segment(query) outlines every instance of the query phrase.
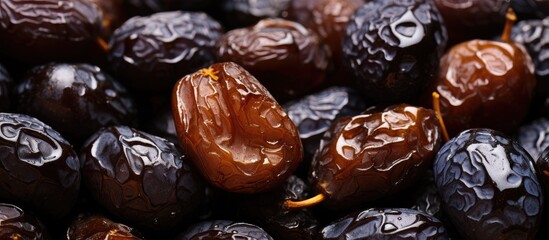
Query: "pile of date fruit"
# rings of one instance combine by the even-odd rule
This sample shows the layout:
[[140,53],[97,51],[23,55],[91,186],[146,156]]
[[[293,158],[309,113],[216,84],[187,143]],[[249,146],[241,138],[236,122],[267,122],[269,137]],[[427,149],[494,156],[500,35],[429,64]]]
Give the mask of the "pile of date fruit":
[[545,208],[549,184],[549,0],[35,0],[0,0],[0,240],[47,239],[83,240],[176,239],[549,239],[549,214]]

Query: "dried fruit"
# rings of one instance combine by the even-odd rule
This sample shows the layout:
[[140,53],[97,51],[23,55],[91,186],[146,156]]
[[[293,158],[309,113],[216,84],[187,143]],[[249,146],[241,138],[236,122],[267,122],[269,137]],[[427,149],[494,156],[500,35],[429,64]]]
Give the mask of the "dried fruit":
[[245,69],[233,62],[216,64],[186,76],[177,83],[172,96],[172,110],[179,141],[202,174],[213,185],[230,192],[253,193],[263,191],[279,185],[295,170],[301,161],[303,152],[297,129],[286,113],[265,88]]
[[488,129],[472,129],[463,132],[446,143],[437,154],[434,166],[435,181],[443,203],[443,208],[464,239],[533,239],[540,224],[543,205],[543,193],[534,168],[534,163],[531,157],[517,142],[499,132]]
[[111,213],[129,222],[151,229],[169,229],[185,221],[192,219],[204,195],[205,189],[202,181],[189,166],[188,161],[173,144],[164,139],[124,126],[105,128],[93,135],[82,148],[81,157],[84,164],[83,168],[84,182],[94,199]]

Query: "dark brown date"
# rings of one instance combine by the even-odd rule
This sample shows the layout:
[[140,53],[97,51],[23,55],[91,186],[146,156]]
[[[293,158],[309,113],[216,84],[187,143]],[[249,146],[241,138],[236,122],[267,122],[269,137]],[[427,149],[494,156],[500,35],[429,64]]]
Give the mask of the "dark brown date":
[[274,240],[271,236],[258,226],[246,223],[223,220],[215,220],[211,221],[207,221],[198,223],[190,227],[183,233],[176,238],[176,240],[208,240],[212,239],[223,240],[232,240],[236,239],[243,240]]
[[74,143],[81,143],[102,127],[106,126],[132,123],[136,115],[136,107],[125,87],[104,72],[98,67],[87,64],[60,64],[53,63],[32,68],[27,74],[23,81],[18,85],[16,94],[17,98],[16,109],[20,112],[34,116],[49,124]]
[[317,89],[324,82],[329,60],[329,54],[327,48],[321,44],[317,35],[300,24],[282,19],[267,19],[259,22],[253,27],[232,30],[224,35],[217,43],[218,51],[218,56],[221,61],[233,61],[246,69],[260,81],[273,95],[277,100],[282,102],[302,96]]
[[382,112],[360,115],[344,118],[335,123],[321,142],[320,147],[313,160],[309,177],[318,192],[324,194],[326,198],[324,202],[327,207],[335,209],[353,208],[365,202],[370,202],[397,193],[417,181],[431,164],[441,144],[441,132],[437,118],[432,110],[402,104],[387,108]]
[[80,187],[80,162],[72,146],[59,133],[35,118],[25,115],[13,113],[0,113],[0,200],[23,203],[31,207],[37,212],[48,218],[60,218],[69,213],[76,201]]
[[175,11],[171,12],[162,12],[148,16],[131,18],[115,31],[109,45],[109,60],[113,68],[121,80],[125,81],[126,85],[141,92],[150,94],[167,93],[171,91],[175,82],[185,75],[214,63],[216,57],[214,45],[223,32],[221,25],[216,21],[204,13]]
[[186,76],[177,83],[172,96],[172,109],[179,141],[202,174],[213,185],[230,192],[251,193],[263,191],[279,185],[295,170],[301,161],[303,150],[297,128],[282,108],[259,81],[242,67],[232,62],[216,64]]
[[454,136],[465,129],[484,127],[505,132],[512,132],[525,117],[530,103],[534,95],[536,83],[534,72],[534,66],[531,59],[525,49],[518,44],[483,40],[472,40],[457,45],[450,49],[441,60],[438,76],[428,92],[423,96],[427,105],[432,104],[431,94],[434,90],[440,94],[440,109],[450,136]]
[[123,224],[113,222],[109,219],[102,216],[95,215],[91,216],[79,216],[71,225],[68,229],[66,234],[67,240],[139,240],[143,239],[140,234],[130,227]]
[[0,5],[0,53],[11,59],[17,60],[24,63],[39,64],[53,61],[86,62],[93,61],[97,63],[105,57],[104,51],[101,50],[97,40],[102,28],[102,15],[98,6],[89,0],[66,0],[62,1],[54,0],[31,1],[25,0],[1,0]]
[[391,1],[379,0],[372,0],[359,7],[355,14],[350,18],[346,28],[343,44],[343,55],[347,63],[356,79],[356,84],[366,96],[379,102],[388,103],[400,103],[404,101],[415,101],[420,94],[436,75],[438,64],[446,45],[447,35],[442,17],[434,5],[430,0],[395,0]]
[[312,20],[312,12],[315,7],[324,0],[301,0],[297,1],[293,0],[294,1],[290,1],[288,8],[282,14],[283,17],[292,21],[294,21],[304,25],[308,25]]
[[464,239],[533,239],[540,225],[544,200],[542,188],[534,167],[534,161],[522,147],[512,139],[499,132],[489,129],[470,129],[463,132],[446,143],[437,154],[434,166],[435,181],[442,200],[442,205],[447,215]]
[[406,239],[429,240],[447,240],[449,238],[443,225],[439,220],[432,216],[415,210],[398,208],[392,209],[380,209],[374,208],[363,211],[354,213],[336,221],[325,227],[321,232],[321,239],[331,240],[358,239]]
[[27,211],[26,211],[12,204],[0,203],[0,239],[13,240],[40,240],[49,239],[47,231],[43,224],[35,217]]
[[205,192],[202,180],[193,172],[188,164],[189,159],[182,155],[174,145],[166,140],[128,127],[120,126],[105,128],[92,136],[84,146],[80,157],[84,163],[83,170],[84,182],[92,195],[101,205],[111,213],[131,223],[151,229],[168,229],[192,219]]

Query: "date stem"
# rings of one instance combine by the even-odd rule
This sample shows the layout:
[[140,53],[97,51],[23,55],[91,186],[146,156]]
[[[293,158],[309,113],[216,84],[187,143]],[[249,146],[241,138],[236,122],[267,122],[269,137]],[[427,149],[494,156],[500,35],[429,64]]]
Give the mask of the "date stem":
[[512,28],[517,19],[516,15],[513,9],[510,7],[507,12],[506,15],[506,21],[504,29],[501,37],[501,41],[504,42],[510,42]]
[[433,107],[436,115],[439,120],[440,125],[442,129],[443,137],[445,141],[449,141],[449,136],[443,120],[443,118],[440,109],[440,96],[436,91],[432,93],[433,103]]
[[287,209],[293,209],[300,208],[311,207],[320,203],[324,200],[325,196],[322,194],[317,194],[317,195],[311,198],[305,200],[299,201],[286,200],[283,205],[284,208]]

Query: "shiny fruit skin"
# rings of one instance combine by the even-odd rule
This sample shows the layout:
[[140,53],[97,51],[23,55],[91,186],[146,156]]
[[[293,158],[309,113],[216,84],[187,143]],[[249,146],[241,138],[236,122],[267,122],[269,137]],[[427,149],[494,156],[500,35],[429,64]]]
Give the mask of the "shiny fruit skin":
[[533,239],[540,225],[544,199],[541,185],[538,179],[532,158],[521,146],[512,139],[499,132],[489,129],[471,129],[463,132],[446,143],[437,154],[434,165],[435,181],[442,200],[445,212],[464,239]]
[[534,95],[536,84],[536,79],[534,73],[534,66],[530,57],[520,45],[509,43],[481,40],[472,40],[454,46],[446,53],[442,59],[437,79],[433,83],[429,90],[425,92],[424,99],[428,106],[432,103],[431,94],[434,90],[440,94],[440,107],[442,116],[451,137],[466,129],[483,127],[505,132],[510,132],[514,130],[527,114],[528,107]]
[[264,191],[279,185],[297,168],[302,159],[303,149],[296,126],[276,101],[259,81],[241,66],[231,62],[216,64],[184,77],[175,86],[172,97],[172,110],[180,144],[191,157],[204,178],[212,185],[230,192],[253,193]]
[[366,202],[371,202],[395,194],[416,182],[431,164],[441,144],[442,138],[438,121],[433,110],[402,104],[386,108],[383,112],[359,115],[340,119],[327,131],[313,160],[309,177],[318,192],[324,194],[326,198],[323,203],[328,207],[335,209],[341,209],[357,207]]

